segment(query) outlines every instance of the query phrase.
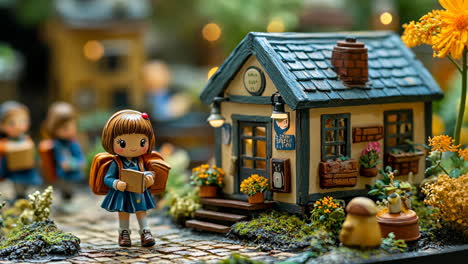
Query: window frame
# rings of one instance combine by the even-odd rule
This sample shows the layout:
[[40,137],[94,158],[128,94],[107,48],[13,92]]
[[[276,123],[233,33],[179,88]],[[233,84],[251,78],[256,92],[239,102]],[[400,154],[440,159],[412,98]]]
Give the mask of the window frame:
[[[350,158],[351,156],[351,126],[350,128],[351,114],[349,113],[342,113],[340,114],[321,114],[321,157],[322,161],[333,160],[340,157],[339,155],[327,155],[326,148],[329,146],[334,146],[335,148],[334,152],[337,153],[337,149],[339,146],[346,145],[346,155],[341,155]],[[327,131],[338,131],[342,130],[344,128],[345,139],[344,143],[338,142],[336,137],[334,141],[327,142],[326,137]],[[328,120],[331,119],[334,121],[333,127],[329,128],[326,127],[326,120]],[[344,119],[345,121],[344,127],[338,126],[338,119]],[[338,132],[334,135],[338,135]]]
[[[404,151],[408,151],[411,149],[411,145],[406,143],[399,144],[400,138],[409,137],[412,142],[414,139],[414,126],[413,109],[402,109],[400,110],[396,110],[384,111],[384,147],[385,153],[390,153],[394,149],[399,149]],[[400,134],[400,126],[407,123],[411,125],[411,132]],[[397,142],[396,146],[389,146],[389,139],[392,137],[397,138]],[[388,122],[388,116],[397,114],[397,120],[394,122]],[[389,125],[396,125],[396,133],[389,133]],[[407,114],[407,121],[402,121],[400,120],[402,112]]]

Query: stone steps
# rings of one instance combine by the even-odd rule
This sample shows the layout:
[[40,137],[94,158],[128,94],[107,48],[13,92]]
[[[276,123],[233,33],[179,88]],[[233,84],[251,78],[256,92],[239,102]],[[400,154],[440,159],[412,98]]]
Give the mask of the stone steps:
[[230,226],[222,225],[214,223],[201,221],[199,220],[189,220],[185,222],[186,227],[194,228],[194,229],[207,231],[225,234],[229,232],[231,228]]
[[[195,219],[186,221],[186,227],[212,232],[222,233],[224,234],[229,232],[232,224],[242,221],[248,220],[253,213],[274,207],[275,202],[269,201],[265,201],[265,203],[259,204],[251,204],[245,201],[217,198],[201,198],[200,202],[203,208],[196,211],[195,214]],[[235,214],[231,212],[235,210]]]
[[202,209],[200,209],[195,212],[195,218],[200,219],[206,219],[222,221],[231,222],[235,223],[240,221],[245,220],[248,218],[246,215],[243,215],[228,213],[214,211]]

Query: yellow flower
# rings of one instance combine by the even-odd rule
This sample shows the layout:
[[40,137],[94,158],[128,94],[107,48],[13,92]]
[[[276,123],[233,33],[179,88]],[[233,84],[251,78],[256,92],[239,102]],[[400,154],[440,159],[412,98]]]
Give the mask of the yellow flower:
[[404,43],[409,47],[413,47],[421,44],[425,44],[432,45],[433,36],[437,34],[440,29],[442,23],[440,19],[440,14],[441,10],[434,10],[420,18],[418,22],[411,21],[409,24],[404,24],[403,27],[405,29],[403,34],[401,38]]
[[420,18],[418,22],[412,21],[408,24],[403,25],[404,32],[401,38],[406,45],[410,47],[422,44],[432,45],[434,52],[434,56],[440,57],[444,57],[449,54],[456,59],[460,58],[465,47],[468,43],[468,1],[464,0],[439,0],[439,2],[446,10],[435,10]]
[[441,11],[440,19],[443,23],[439,34],[434,37],[433,50],[434,48],[437,57],[445,57],[449,52],[451,56],[456,59],[460,58],[465,47],[468,43],[468,1],[464,0],[439,0],[439,2],[446,10]]
[[325,209],[324,212],[326,213],[330,213],[330,210],[329,209]]
[[429,146],[431,146],[433,151],[447,152],[448,151],[452,152],[456,152],[460,145],[454,145],[452,144],[456,141],[449,136],[445,135],[440,135],[432,138],[429,138]]
[[468,148],[464,148],[466,149],[459,149],[458,152],[459,156],[465,160],[466,161],[468,161]]

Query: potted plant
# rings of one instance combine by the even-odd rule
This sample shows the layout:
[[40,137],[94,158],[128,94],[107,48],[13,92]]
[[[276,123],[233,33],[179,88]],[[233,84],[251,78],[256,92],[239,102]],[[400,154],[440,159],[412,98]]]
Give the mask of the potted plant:
[[374,177],[378,174],[378,170],[377,166],[380,162],[380,159],[379,161],[381,151],[380,144],[377,142],[369,142],[366,147],[366,148],[363,149],[362,154],[359,160],[360,170],[360,174],[361,176],[370,177]]
[[242,181],[241,185],[240,186],[240,191],[243,193],[248,195],[248,202],[253,204],[256,203],[263,203],[264,201],[264,197],[263,193],[269,189],[269,185],[268,181],[269,180],[264,177],[260,176],[256,174],[253,174],[248,178]]
[[212,197],[216,197],[218,189],[223,187],[223,182],[225,174],[223,170],[215,166],[216,165],[211,166],[207,164],[204,164],[200,166],[193,168],[191,178],[192,184],[199,187],[199,197],[206,198]]

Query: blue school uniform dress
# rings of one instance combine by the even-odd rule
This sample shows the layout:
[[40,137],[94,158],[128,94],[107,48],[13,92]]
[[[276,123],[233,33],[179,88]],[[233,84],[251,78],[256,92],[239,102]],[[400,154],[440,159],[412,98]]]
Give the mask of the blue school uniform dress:
[[[155,205],[151,193],[147,188],[143,193],[135,193],[126,191],[122,192],[116,189],[116,184],[113,183],[118,179],[119,174],[118,170],[118,166],[114,160],[109,167],[108,171],[104,177],[104,184],[110,188],[110,189],[102,203],[101,207],[111,212],[121,212],[134,213],[137,211],[146,211],[150,209],[155,208]],[[138,165],[138,159],[133,157],[132,161],[125,158],[119,157],[122,161],[123,165],[123,169],[128,169],[139,170]]]
[[[79,182],[84,179],[83,173],[81,169],[85,159],[82,152],[80,147],[77,141],[73,140],[67,140],[55,139],[53,147],[54,158],[56,162],[56,172],[58,177],[66,181]],[[64,161],[68,163],[70,167],[68,171],[63,170],[62,166],[60,164]]]
[[[10,171],[7,166],[7,159],[5,154],[1,159],[0,164],[0,175],[5,178],[9,179],[16,184],[29,185],[38,185],[42,184],[42,179],[39,174],[36,168],[26,169],[27,170]],[[21,142],[29,139],[25,136],[22,136],[18,138],[8,138],[8,140],[13,141]]]

